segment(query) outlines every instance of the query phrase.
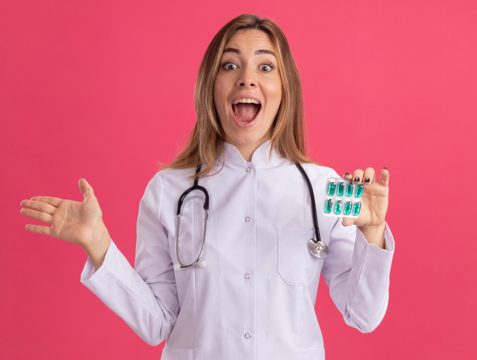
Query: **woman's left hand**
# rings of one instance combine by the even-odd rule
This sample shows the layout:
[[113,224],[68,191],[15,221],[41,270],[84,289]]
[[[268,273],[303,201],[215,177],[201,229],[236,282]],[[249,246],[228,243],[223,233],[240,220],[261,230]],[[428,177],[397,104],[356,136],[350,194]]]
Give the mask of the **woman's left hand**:
[[388,206],[389,190],[389,172],[387,168],[382,168],[379,181],[378,182],[375,176],[375,170],[370,167],[364,171],[361,169],[356,169],[352,174],[346,173],[343,177],[347,180],[351,181],[356,185],[360,183],[364,184],[364,190],[362,200],[362,206],[358,218],[343,217],[343,225],[347,226],[355,224],[361,230],[382,227],[385,223],[385,218]]

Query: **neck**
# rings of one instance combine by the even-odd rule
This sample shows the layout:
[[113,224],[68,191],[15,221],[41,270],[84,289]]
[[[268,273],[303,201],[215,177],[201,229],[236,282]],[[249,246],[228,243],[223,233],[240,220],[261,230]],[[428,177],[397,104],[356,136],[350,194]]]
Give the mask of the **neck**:
[[236,145],[242,156],[247,162],[251,161],[253,153],[257,149],[259,145],[249,145],[243,146],[245,145],[239,146],[241,145]]
[[251,141],[245,142],[235,141],[233,139],[226,137],[226,141],[233,145],[238,149],[245,161],[250,162],[252,159],[253,154],[257,148],[265,142],[271,139],[271,130],[261,136],[258,140],[253,142]]
[[229,141],[232,144],[238,149],[242,156],[246,161],[250,162],[252,159],[253,154],[258,147],[266,141],[269,139],[265,138],[255,143],[240,144]]

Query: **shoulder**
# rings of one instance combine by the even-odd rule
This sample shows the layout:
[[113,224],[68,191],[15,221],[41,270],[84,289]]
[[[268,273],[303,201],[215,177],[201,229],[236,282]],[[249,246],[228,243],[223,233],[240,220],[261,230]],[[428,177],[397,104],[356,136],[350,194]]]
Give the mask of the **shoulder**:
[[183,181],[188,182],[192,181],[192,178],[195,173],[196,169],[194,168],[179,169],[175,168],[165,168],[156,172],[153,178],[156,177],[164,184],[169,183],[176,183],[179,181]]
[[180,189],[187,185],[190,186],[193,182],[192,178],[195,173],[195,168],[181,169],[166,168],[157,171],[151,176],[147,182],[144,193],[145,197],[158,201],[161,196],[163,189],[167,189],[167,192],[174,192],[174,189]]
[[315,163],[303,163],[302,166],[305,170],[309,176],[318,177],[334,177],[339,176],[338,174],[332,167],[324,165],[320,165]]

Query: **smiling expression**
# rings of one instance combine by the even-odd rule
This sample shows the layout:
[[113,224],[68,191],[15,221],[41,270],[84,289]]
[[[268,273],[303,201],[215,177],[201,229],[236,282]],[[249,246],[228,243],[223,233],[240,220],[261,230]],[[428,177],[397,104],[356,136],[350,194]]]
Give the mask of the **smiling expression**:
[[275,50],[267,34],[261,30],[251,29],[241,29],[236,32],[226,45],[214,85],[214,103],[227,141],[237,146],[244,157],[249,158],[255,149],[264,141],[270,137],[270,131],[280,106],[282,95],[282,83],[280,78]]

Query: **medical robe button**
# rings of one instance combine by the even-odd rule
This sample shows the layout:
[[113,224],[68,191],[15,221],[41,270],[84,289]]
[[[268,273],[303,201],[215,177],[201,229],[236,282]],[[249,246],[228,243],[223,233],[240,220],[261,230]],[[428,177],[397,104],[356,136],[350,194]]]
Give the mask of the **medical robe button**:
[[251,334],[247,332],[244,334],[244,338],[246,339],[250,339],[251,338]]
[[251,278],[251,274],[249,273],[245,273],[244,276],[245,279],[250,279]]
[[251,167],[248,167],[244,170],[248,173],[252,172],[251,171]]
[[245,222],[250,222],[251,218],[248,216],[246,217],[245,218]]

